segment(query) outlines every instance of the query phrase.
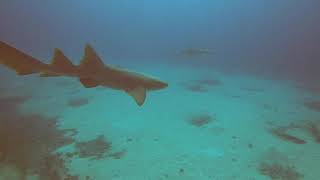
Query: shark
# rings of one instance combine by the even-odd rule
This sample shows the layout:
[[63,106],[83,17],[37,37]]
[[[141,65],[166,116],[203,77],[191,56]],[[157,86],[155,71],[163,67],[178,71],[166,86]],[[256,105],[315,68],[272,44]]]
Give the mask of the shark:
[[189,49],[185,49],[177,53],[177,55],[183,56],[194,57],[192,56],[208,55],[213,53],[213,51],[207,48],[187,48]]
[[55,48],[53,56],[49,65],[31,56],[4,42],[0,41],[0,64],[12,70],[16,71],[17,74],[23,76],[23,75],[38,74],[42,77],[55,77],[64,76],[77,78],[85,88],[92,88],[100,86],[125,92],[133,98],[138,106],[142,106],[145,102],[148,91],[159,90],[168,87],[168,83],[152,76],[136,72],[110,65],[105,64],[90,44],[85,44],[84,53],[79,65],[74,65],[70,59],[66,56],[63,53],[59,48]]

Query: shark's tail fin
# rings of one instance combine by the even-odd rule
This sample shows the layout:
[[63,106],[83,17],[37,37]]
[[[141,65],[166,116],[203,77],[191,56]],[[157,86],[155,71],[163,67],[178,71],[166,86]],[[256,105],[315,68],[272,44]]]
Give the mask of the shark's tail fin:
[[[54,51],[54,55],[52,59],[51,64],[50,63],[51,68],[57,69],[58,71],[56,72],[74,72],[76,67],[71,62],[63,53],[60,49],[56,48]],[[51,72],[44,72],[40,74],[40,76],[45,77],[54,77],[62,75],[57,73]]]
[[18,75],[26,75],[35,73],[39,73],[41,69],[43,69],[46,65],[40,61],[28,55],[9,45],[5,43],[0,41],[0,64],[1,64],[7,67],[16,71]]

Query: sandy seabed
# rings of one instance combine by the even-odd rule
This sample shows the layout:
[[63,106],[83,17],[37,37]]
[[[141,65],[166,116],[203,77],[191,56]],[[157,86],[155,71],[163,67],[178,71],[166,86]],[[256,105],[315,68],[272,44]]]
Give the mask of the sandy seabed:
[[[34,76],[17,77],[11,72],[3,71],[7,76],[1,86],[1,108],[5,110],[1,112],[2,128],[10,127],[13,131],[2,131],[1,148],[5,149],[1,153],[0,179],[39,179],[40,174],[50,180],[67,178],[71,179],[96,180],[229,180],[265,180],[269,179],[292,180],[320,180],[319,164],[320,160],[320,113],[317,104],[320,96],[296,87],[293,82],[266,79],[244,74],[228,74],[204,68],[200,70],[185,66],[179,67],[166,64],[156,65],[135,65],[136,70],[159,77],[169,82],[169,88],[148,93],[146,102],[142,107],[138,107],[130,96],[118,91],[102,88],[84,89],[76,79],[62,78],[45,79]],[[12,149],[21,149],[19,135],[27,138],[23,139],[25,149],[16,152]],[[25,151],[38,152],[38,157]],[[41,171],[37,168],[41,165],[47,168]],[[8,119],[15,119],[15,123],[8,123]],[[21,155],[20,159],[14,158],[17,154]],[[16,131],[23,129],[24,134]],[[35,148],[27,148],[30,144]],[[42,151],[38,148],[48,148]],[[38,143],[30,143],[38,140]]]

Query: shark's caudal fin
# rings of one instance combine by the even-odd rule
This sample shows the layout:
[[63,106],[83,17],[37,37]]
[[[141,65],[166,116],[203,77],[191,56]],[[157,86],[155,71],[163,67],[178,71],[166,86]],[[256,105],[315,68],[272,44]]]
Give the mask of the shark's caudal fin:
[[0,64],[7,66],[7,67],[16,71],[18,75],[26,75],[40,72],[39,70],[43,68],[44,68],[45,64],[38,60],[28,55],[9,45],[5,43],[0,41]]
[[[50,66],[55,69],[57,69],[61,72],[64,72],[69,73],[74,71],[75,69],[75,67],[68,58],[64,55],[60,49],[56,48],[54,51],[54,55],[51,62]],[[52,72],[44,72],[39,76],[46,77],[51,77],[60,76],[60,74]]]
[[138,105],[141,106],[144,104],[146,97],[146,89],[143,87],[136,87],[136,88],[125,91],[131,96],[132,96]]

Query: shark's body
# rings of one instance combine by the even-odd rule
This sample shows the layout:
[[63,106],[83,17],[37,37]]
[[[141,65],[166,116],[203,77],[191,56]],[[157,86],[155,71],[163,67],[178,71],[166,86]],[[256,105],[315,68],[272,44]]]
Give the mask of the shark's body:
[[187,48],[189,49],[185,49],[177,53],[179,54],[177,55],[190,57],[197,56],[208,55],[213,53],[212,50],[205,48]]
[[0,63],[16,71],[20,75],[25,75],[38,73],[43,77],[68,76],[79,78],[84,87],[89,88],[100,86],[102,86],[124,91],[134,98],[136,102],[139,106],[143,105],[146,97],[146,92],[149,90],[155,90],[162,89],[168,86],[168,84],[155,78],[150,77],[145,75],[123,69],[117,68],[109,65],[105,65],[90,45],[86,45],[83,59],[81,61],[80,65],[73,65],[69,59],[58,49],[55,49],[54,56],[51,64],[46,64],[32,57],[5,43],[0,41]]

